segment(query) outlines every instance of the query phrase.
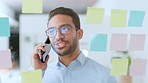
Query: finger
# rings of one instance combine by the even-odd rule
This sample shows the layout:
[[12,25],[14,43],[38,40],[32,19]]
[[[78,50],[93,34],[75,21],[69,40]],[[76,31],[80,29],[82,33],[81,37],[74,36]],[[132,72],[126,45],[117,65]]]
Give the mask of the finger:
[[38,51],[40,50],[45,51],[45,48],[42,46],[38,46],[40,47],[36,47],[35,50]]
[[43,56],[43,51],[41,49],[40,51],[39,49],[38,54],[41,60],[42,54]]
[[38,51],[43,50],[41,51],[45,51],[44,47],[42,46],[36,46],[35,49],[34,53],[37,54],[38,54]]
[[33,57],[33,59],[37,59],[36,60],[40,59],[38,54],[35,54]]
[[35,66],[35,63],[38,63],[40,59],[39,55],[37,54],[33,54],[32,59],[32,65]]
[[42,50],[40,48],[38,51],[39,56],[40,55],[42,54]]

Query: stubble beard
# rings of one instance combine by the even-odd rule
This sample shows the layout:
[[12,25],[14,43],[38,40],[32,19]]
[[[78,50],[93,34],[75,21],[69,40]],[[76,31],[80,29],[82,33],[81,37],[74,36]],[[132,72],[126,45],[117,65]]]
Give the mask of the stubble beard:
[[74,39],[73,41],[76,41],[72,43],[73,44],[69,46],[68,49],[62,52],[57,51],[61,49],[56,49],[55,46],[51,45],[53,50],[60,56],[65,56],[70,54],[74,52],[72,51],[75,51],[77,47],[78,43],[78,40]]

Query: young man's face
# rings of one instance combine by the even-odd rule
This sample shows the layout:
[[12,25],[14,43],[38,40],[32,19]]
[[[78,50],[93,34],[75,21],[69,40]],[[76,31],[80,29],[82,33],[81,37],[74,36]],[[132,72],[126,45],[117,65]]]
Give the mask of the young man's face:
[[[54,30],[50,30],[54,32],[55,32],[55,27],[57,32],[56,35],[54,37],[50,38],[53,50],[58,54],[58,55],[63,56],[67,55],[71,53],[75,50],[77,49],[78,41],[80,38],[79,33],[78,35],[79,31],[80,30],[76,31],[76,28],[72,21],[72,18],[70,16],[58,14],[58,15],[53,16],[50,20],[48,24],[48,28],[52,28],[50,27],[54,28]],[[63,33],[66,32],[64,27],[69,27],[70,29],[70,31],[66,34],[62,34],[63,31]]]

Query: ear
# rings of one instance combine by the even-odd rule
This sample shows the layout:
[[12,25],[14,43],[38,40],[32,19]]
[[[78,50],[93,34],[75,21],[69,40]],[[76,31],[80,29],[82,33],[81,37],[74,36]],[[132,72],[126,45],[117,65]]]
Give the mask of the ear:
[[84,30],[80,29],[77,31],[77,35],[78,39],[81,39],[83,36],[83,31]]

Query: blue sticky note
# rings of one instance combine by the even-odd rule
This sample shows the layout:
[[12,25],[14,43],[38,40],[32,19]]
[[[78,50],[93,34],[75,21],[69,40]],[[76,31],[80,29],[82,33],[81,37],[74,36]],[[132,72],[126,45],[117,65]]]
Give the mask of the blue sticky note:
[[9,19],[6,17],[2,17],[4,18],[0,18],[0,36],[5,36],[10,37],[10,30]]
[[145,15],[145,12],[143,11],[130,11],[130,16],[128,24],[129,27],[142,27],[143,20]]
[[93,51],[106,51],[107,43],[107,34],[93,34],[91,37],[90,46],[90,50]]

